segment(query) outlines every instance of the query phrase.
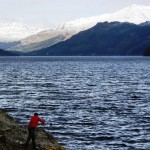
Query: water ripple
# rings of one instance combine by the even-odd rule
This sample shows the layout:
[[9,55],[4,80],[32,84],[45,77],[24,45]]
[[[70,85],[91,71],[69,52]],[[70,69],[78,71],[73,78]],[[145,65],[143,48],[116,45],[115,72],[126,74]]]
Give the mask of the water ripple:
[[38,112],[46,121],[45,129],[50,132],[51,132],[66,146],[67,150],[71,150],[75,149],[82,150],[104,150],[108,149],[112,150],[139,149],[141,150],[150,149],[150,96],[149,92],[150,88],[149,70],[150,62],[148,58],[138,57],[66,57],[37,57],[31,58],[25,57],[19,58],[15,57],[1,58],[0,63],[0,77],[1,81],[0,86],[0,106],[5,109],[16,118],[16,120],[23,124],[27,124],[31,115],[35,112]]

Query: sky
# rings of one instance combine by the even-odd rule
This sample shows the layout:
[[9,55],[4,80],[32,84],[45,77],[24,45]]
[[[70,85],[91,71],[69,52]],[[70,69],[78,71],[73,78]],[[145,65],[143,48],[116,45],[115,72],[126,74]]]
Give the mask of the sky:
[[143,5],[146,6],[150,6],[150,0],[0,0],[0,22],[17,22],[27,24],[31,26],[38,27],[49,27],[77,19],[82,18],[90,17],[108,13],[111,13],[116,11],[133,4]]

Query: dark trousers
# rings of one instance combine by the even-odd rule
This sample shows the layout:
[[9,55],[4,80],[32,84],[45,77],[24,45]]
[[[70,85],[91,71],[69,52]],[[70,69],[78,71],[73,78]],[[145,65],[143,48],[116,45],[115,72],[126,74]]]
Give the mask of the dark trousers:
[[32,145],[34,149],[36,148],[35,137],[35,128],[33,127],[28,127],[28,132],[29,130],[28,136],[25,147],[25,149],[27,149],[30,141],[32,138]]

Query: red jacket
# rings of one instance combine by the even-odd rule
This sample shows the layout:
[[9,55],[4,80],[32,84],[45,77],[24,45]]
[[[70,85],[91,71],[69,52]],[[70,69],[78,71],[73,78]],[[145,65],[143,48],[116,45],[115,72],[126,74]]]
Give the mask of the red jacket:
[[43,120],[37,116],[32,116],[34,117],[31,117],[29,124],[30,127],[32,127],[36,128],[38,126],[38,122],[40,122],[44,125],[45,124],[44,120]]

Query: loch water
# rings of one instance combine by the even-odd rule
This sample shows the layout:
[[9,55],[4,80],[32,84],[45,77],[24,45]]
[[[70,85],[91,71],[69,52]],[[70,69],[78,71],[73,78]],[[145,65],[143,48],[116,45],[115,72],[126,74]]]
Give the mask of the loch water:
[[38,112],[42,118],[44,118],[46,122],[45,129],[50,132],[65,146],[67,150],[146,150],[150,149],[150,57],[98,57],[92,56],[94,57],[0,57],[0,108],[5,108],[19,123],[27,125],[30,117],[34,112]]

